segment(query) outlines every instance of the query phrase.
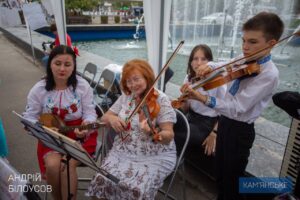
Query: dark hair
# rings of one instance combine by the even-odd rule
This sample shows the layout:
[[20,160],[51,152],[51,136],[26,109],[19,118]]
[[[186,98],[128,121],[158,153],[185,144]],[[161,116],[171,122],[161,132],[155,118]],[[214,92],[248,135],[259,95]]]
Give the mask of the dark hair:
[[196,74],[192,67],[191,63],[192,63],[195,53],[199,50],[202,50],[206,59],[209,61],[212,61],[213,59],[213,55],[211,50],[210,47],[204,44],[198,44],[200,45],[196,45],[192,50],[189,57],[187,71],[188,76],[188,80],[192,79],[191,78],[195,77]]
[[49,57],[46,70],[46,75],[45,80],[46,78],[46,84],[45,89],[48,91],[53,90],[55,87],[55,83],[52,70],[51,69],[51,63],[53,59],[54,58],[58,55],[67,54],[72,56],[74,64],[74,68],[72,73],[70,77],[68,78],[67,85],[68,86],[72,85],[75,92],[75,90],[77,85],[76,72],[76,56],[74,52],[71,47],[63,45],[58,45],[60,46],[56,46],[51,52],[49,56]]
[[243,26],[242,30],[245,31],[253,30],[256,31],[262,31],[266,40],[268,41],[274,39],[277,41],[279,40],[283,32],[284,26],[283,22],[282,21],[279,17],[279,16],[273,13],[269,12],[261,12],[249,19]]
[[57,28],[55,23],[54,23],[50,25],[50,31],[53,32],[57,31]]

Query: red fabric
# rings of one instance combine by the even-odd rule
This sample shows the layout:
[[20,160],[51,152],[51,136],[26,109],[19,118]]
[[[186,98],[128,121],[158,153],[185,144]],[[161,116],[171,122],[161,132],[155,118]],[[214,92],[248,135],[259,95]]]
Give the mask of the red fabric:
[[[67,41],[67,46],[72,47],[72,44],[70,36],[67,34],[67,39],[66,37]],[[76,56],[79,56],[79,51],[77,47],[75,46],[74,45],[73,50]],[[60,43],[59,39],[58,34],[55,39],[55,46],[59,46],[60,44]]]
[[[70,36],[67,34],[66,36],[67,42],[67,46],[72,47],[72,44]],[[55,46],[59,46],[60,45],[60,41],[58,35],[56,35],[55,42]]]
[[[38,141],[37,149],[37,153],[40,170],[43,178],[46,178],[45,174],[46,170],[44,160],[44,155],[48,153],[48,152],[55,151],[43,145],[41,141]],[[96,130],[91,133],[90,134],[88,138],[84,140],[84,141],[82,144],[83,148],[91,155],[94,154],[96,148],[97,142],[97,138],[98,134],[97,130]],[[79,120],[76,120],[65,122],[67,126],[70,126],[81,125],[82,121],[82,119],[77,119]],[[74,132],[72,131],[70,132],[68,132],[67,135],[68,137],[76,140],[76,136]]]
[[79,53],[79,51],[77,47],[75,46],[74,45],[73,50],[76,56],[80,56]]

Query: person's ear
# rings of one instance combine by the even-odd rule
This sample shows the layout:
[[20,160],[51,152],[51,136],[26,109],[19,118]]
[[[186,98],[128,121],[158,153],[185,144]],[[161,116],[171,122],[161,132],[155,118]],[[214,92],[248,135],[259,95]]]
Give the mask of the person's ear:
[[277,42],[277,41],[278,40],[272,39],[268,41],[268,43],[270,46],[274,46]]

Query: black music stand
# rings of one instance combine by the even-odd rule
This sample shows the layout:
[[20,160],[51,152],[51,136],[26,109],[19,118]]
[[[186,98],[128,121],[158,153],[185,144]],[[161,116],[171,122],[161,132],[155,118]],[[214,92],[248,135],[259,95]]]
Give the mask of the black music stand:
[[24,125],[31,133],[35,137],[38,139],[46,146],[67,156],[66,163],[67,167],[68,199],[72,199],[72,195],[70,192],[70,187],[69,166],[69,160],[72,158],[81,162],[110,180],[117,184],[119,181],[119,179],[97,166],[96,162],[93,159],[83,147],[78,142],[59,133],[38,123],[34,123],[20,116],[21,117],[21,121]]

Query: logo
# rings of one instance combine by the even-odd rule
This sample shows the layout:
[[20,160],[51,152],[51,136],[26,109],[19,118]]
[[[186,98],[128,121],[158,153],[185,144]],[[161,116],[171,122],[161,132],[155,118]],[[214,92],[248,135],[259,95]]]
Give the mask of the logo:
[[292,182],[290,178],[284,178],[278,177],[280,178],[270,177],[242,177],[240,178],[239,179],[239,192],[242,193],[284,193],[291,192],[293,188]]

